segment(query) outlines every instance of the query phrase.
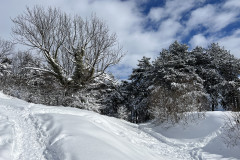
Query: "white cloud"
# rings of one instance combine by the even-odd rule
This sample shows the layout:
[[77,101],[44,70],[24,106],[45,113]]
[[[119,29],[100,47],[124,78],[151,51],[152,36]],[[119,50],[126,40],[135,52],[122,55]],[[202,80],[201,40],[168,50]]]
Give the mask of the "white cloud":
[[165,39],[176,37],[177,33],[182,29],[182,25],[179,22],[172,19],[168,19],[164,21],[160,24],[159,29],[158,31],[160,36]]
[[233,22],[237,20],[237,14],[233,12],[226,12],[222,13],[218,13],[218,14],[215,18],[214,16],[214,20],[213,29],[216,29],[218,31],[224,28]]
[[170,1],[166,1],[166,3],[164,7],[156,7],[151,9],[148,16],[151,20],[155,21],[159,21],[163,19],[164,18],[169,18],[173,19],[178,20],[180,19],[183,13],[189,11],[197,2],[193,0],[168,0]]
[[164,9],[159,7],[160,8],[152,8],[149,13],[149,15],[148,15],[151,20],[155,21],[159,21],[167,16],[166,15],[164,12]]
[[217,40],[222,47],[223,45],[225,49],[230,50],[231,54],[236,55],[234,56],[240,58],[240,44],[239,46],[240,38],[240,29],[239,29],[237,30],[236,30],[233,34],[222,38]]
[[224,10],[224,8],[222,6],[218,5],[206,5],[206,6],[199,8],[195,9],[197,10],[192,11],[191,15],[187,23],[186,22],[187,30],[188,32],[194,29],[198,29],[200,27],[205,27],[207,28],[207,32],[216,32],[221,30],[226,27],[233,22],[237,20],[238,13],[236,11],[230,10]]
[[[190,43],[192,47],[194,47],[198,45],[201,46],[206,47],[211,44],[209,43],[217,42],[222,46],[231,51],[231,53],[235,55],[236,57],[240,58],[240,48],[239,44],[240,38],[240,30],[238,30],[232,33],[232,34],[229,32],[230,35],[225,35],[221,33],[222,30],[230,24],[237,21],[240,12],[239,11],[234,9],[240,7],[240,1],[238,0],[229,0],[224,3],[223,3],[216,5],[207,5],[202,7],[195,10],[191,13],[191,16],[187,23],[187,28],[184,32],[189,32],[193,29],[196,29],[202,25],[203,26],[207,28],[207,30],[202,33],[193,36],[189,42]],[[208,33],[208,36],[203,36]]]
[[231,10],[234,9],[239,9],[240,7],[240,1],[238,0],[227,0],[223,6],[224,8],[231,9]]
[[195,35],[191,38],[190,43],[191,47],[194,48],[197,46],[206,47],[208,46],[210,42],[207,40],[205,36],[201,34],[196,34],[198,35]]
[[201,8],[199,8],[195,10],[191,13],[191,17],[189,19],[187,23],[188,31],[193,30],[191,29],[195,29],[202,26],[199,25],[201,25],[207,27],[211,26],[212,20],[212,19],[215,15],[215,11],[216,13],[214,6],[210,5],[206,5],[208,6],[205,6]]

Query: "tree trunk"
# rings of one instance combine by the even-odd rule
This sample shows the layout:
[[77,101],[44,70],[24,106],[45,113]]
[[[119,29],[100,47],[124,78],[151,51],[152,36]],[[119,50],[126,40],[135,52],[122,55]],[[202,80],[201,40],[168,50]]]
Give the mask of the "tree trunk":
[[78,48],[75,52],[75,57],[74,55],[76,65],[75,66],[75,70],[73,76],[74,83],[78,85],[80,84],[81,85],[85,83],[85,75],[86,77],[85,69],[83,61],[83,58],[85,54],[85,51],[83,47],[82,47],[80,52]]
[[213,102],[212,105],[212,111],[215,111],[215,106]]

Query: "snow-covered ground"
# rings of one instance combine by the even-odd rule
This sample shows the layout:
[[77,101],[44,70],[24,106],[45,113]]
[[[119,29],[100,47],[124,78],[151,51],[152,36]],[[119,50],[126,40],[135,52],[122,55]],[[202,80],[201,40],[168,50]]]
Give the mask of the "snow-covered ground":
[[7,96],[0,92],[0,160],[143,160],[180,159],[184,160],[189,159],[240,159],[240,146],[233,148],[227,148],[222,139],[222,131],[224,112],[208,112],[205,119],[198,121],[198,123],[192,123],[186,127],[179,125],[166,129],[160,126],[156,126],[150,123],[138,125],[133,124],[114,118],[100,115],[96,113],[88,111],[65,107],[51,107],[28,103],[18,99]]

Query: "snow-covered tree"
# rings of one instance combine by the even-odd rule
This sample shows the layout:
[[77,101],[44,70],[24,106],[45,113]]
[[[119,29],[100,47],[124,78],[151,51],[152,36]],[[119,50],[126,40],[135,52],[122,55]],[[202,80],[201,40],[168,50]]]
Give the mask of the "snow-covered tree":
[[0,76],[2,77],[6,75],[7,74],[9,74],[11,66],[11,61],[9,57],[9,56],[11,53],[13,49],[14,44],[12,42],[8,41],[6,41],[0,38]]
[[16,40],[20,43],[38,51],[45,59],[49,67],[42,69],[38,69],[39,71],[46,72],[56,78],[64,87],[73,86],[82,86],[90,82],[97,77],[98,77],[105,73],[106,69],[113,65],[117,64],[121,59],[123,55],[122,49],[118,44],[116,35],[110,33],[108,28],[104,22],[93,15],[90,19],[83,20],[80,16],[74,16],[73,18],[65,13],[55,8],[51,8],[45,9],[36,5],[33,9],[27,8],[26,12],[13,19],[15,26],[13,30]]
[[[211,108],[214,111],[219,105],[228,106],[226,99],[232,99],[228,96],[230,96],[232,91],[233,90],[237,91],[237,85],[235,89],[226,84],[232,84],[239,80],[238,75],[239,77],[240,71],[240,61],[232,55],[231,56],[230,52],[221,47],[217,44],[214,43],[207,48],[208,49],[202,49],[204,48],[197,47],[191,52],[193,61],[193,65],[196,70],[196,72],[204,81],[204,87],[209,95],[210,96]],[[232,96],[235,97],[235,101],[238,101],[236,96]],[[218,102],[222,102],[221,104]]]
[[129,92],[129,97],[131,97],[129,104],[131,108],[131,116],[132,122],[143,122],[149,119],[149,115],[148,111],[149,105],[149,98],[150,90],[153,81],[152,80],[152,65],[150,61],[150,58],[144,57],[138,62],[137,68],[134,68],[131,75],[130,76],[129,80],[131,80],[128,92]]
[[121,106],[120,108],[119,106],[117,113],[118,111],[118,118],[126,120],[128,120],[128,110],[125,106]]
[[151,94],[151,112],[153,116],[161,121],[169,120],[175,123],[184,117],[186,112],[194,112],[203,111],[207,109],[208,103],[207,95],[204,88],[203,83],[204,82],[198,74],[196,74],[194,66],[189,65],[192,63],[191,55],[186,45],[182,45],[175,41],[169,48],[168,50],[163,50],[160,55],[154,63],[154,76],[155,74],[154,82],[156,87]]
[[129,113],[131,110],[131,108],[129,102],[131,98],[130,96],[129,89],[130,85],[129,82],[125,81],[120,82],[122,83],[114,83],[110,90],[108,89],[106,94],[104,95],[102,103],[105,107],[102,109],[102,113],[106,115],[117,117],[119,117],[119,111],[121,111],[123,110],[119,108],[122,108],[127,109],[128,116],[127,120],[128,119],[130,122],[131,120]]
[[220,103],[223,109],[227,110],[236,111],[240,111],[240,92],[239,90],[240,86],[240,82],[239,80],[237,81],[224,81],[220,84],[219,85],[219,90],[222,91],[218,94],[221,94]]
[[103,110],[103,112],[109,115],[118,117],[123,114],[122,113],[124,109],[124,114],[122,115],[128,116],[128,120],[134,123],[137,123],[144,122],[149,119],[148,107],[149,101],[149,97],[148,96],[150,92],[149,85],[150,87],[152,79],[151,81],[150,75],[152,67],[152,65],[150,62],[150,58],[143,57],[139,62],[138,67],[134,68],[132,74],[131,73],[129,80],[131,81],[123,81],[119,84],[114,86],[114,89],[108,95],[105,99],[105,103],[107,107]]

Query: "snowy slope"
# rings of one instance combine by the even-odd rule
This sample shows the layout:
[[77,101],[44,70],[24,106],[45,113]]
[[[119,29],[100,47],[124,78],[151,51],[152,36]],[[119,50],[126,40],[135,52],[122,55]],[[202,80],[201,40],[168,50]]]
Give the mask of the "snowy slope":
[[202,120],[197,124],[190,124],[190,126],[184,129],[182,126],[176,126],[168,129],[164,129],[160,126],[156,126],[149,124],[136,125],[114,118],[103,116],[93,112],[65,107],[49,107],[41,105],[27,103],[21,100],[4,95],[0,91],[0,160],[97,160],[150,160],[173,159],[240,159],[239,147],[229,149],[225,146],[221,137],[221,128],[223,124],[222,116],[222,112],[207,113],[206,119]]
[[179,149],[180,151],[183,150],[190,154],[191,159],[203,160],[207,159],[216,160],[222,159],[223,160],[229,160],[240,159],[240,146],[232,147],[229,148],[224,141],[224,134],[225,130],[223,128],[226,117],[230,112],[214,111],[216,112],[206,112],[206,119],[201,119],[195,122],[190,123],[186,126],[182,125],[177,125],[173,127],[167,128],[169,129],[164,129],[165,125],[155,126],[152,124],[146,124],[142,125],[144,130],[149,133],[160,141],[174,147]]

